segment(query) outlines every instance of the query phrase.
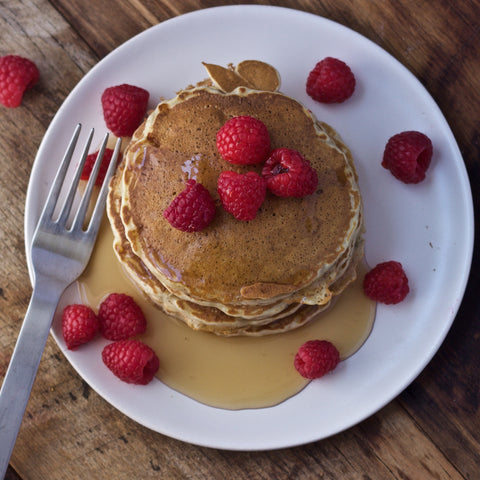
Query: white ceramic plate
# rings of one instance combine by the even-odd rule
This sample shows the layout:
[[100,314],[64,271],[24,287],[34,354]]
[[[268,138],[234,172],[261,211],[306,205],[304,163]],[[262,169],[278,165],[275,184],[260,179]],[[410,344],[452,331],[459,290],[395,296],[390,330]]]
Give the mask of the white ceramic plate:
[[[100,102],[100,95],[106,87],[121,83],[129,83],[144,87],[151,93],[152,109],[159,97],[171,97],[180,88],[205,77],[202,61],[224,65],[252,58],[269,62],[279,70],[282,80],[281,90],[307,105],[317,116],[337,129],[352,150],[358,170],[366,211],[366,256],[369,264],[391,259],[401,261],[409,277],[412,292],[402,304],[389,307],[379,306],[373,333],[360,351],[339,366],[335,373],[312,383],[298,395],[275,407],[255,410],[228,411],[205,406],[174,391],[155,380],[146,387],[130,386],[119,381],[99,364],[101,341],[72,353],[66,349],[56,320],[52,333],[67,358],[82,377],[113,406],[139,423],[169,436],[199,445],[236,450],[257,450],[287,447],[322,439],[354,425],[377,411],[401,392],[421,371],[436,352],[450,328],[462,299],[470,267],[473,244],[473,212],[470,188],[463,161],[451,131],[434,101],[412,74],[382,49],[357,33],[323,18],[295,10],[263,6],[234,6],[207,9],[171,19],[147,30],[124,44],[98,63],[73,90],[55,116],[40,147],[33,169],[26,202],[26,245],[30,245],[33,230],[48,186],[76,123],[95,127],[99,135],[105,130]],[[431,138],[435,151],[427,179],[419,185],[404,185],[380,166],[384,145],[392,134],[411,129],[422,131]],[[357,84],[354,96],[343,104],[323,106],[312,101],[305,93],[306,77],[317,61],[326,56],[338,57],[349,64],[356,76]]]

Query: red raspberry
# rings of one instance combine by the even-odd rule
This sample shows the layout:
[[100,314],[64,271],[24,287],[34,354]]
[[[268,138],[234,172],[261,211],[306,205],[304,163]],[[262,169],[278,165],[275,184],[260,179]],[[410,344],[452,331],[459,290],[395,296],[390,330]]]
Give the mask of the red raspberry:
[[75,304],[67,306],[63,311],[62,318],[62,333],[68,349],[75,350],[81,345],[90,341],[95,337],[99,329],[99,321],[93,310],[89,307],[84,305]]
[[125,294],[112,293],[102,302],[99,308],[98,315],[100,323],[100,332],[107,340],[122,340],[145,332],[146,328],[146,321],[143,313],[141,309],[136,303],[133,298]]
[[433,153],[433,148],[431,140],[421,132],[413,131],[406,131],[395,135],[390,138],[387,143],[384,152],[382,164],[384,168],[389,169],[394,176],[405,183],[418,183],[424,180],[426,172],[430,164]]
[[274,150],[266,161],[262,171],[262,175],[266,180],[268,189],[277,196],[288,197],[302,197],[313,193],[316,189],[318,185],[318,176],[316,171],[311,165],[298,151],[286,148],[280,148]]
[[216,143],[218,151],[226,161],[234,164],[251,165],[263,162],[267,157],[270,151],[270,140],[268,130],[264,123],[254,117],[246,116],[238,116],[227,121],[217,133],[216,138]]
[[363,288],[366,295],[373,300],[386,304],[396,304],[400,302],[405,298],[409,291],[408,279],[400,262],[392,261],[388,261],[379,264],[372,269],[365,275],[363,283]]
[[245,174],[241,174],[231,171],[223,171],[220,175],[218,181],[218,192],[223,205],[226,211],[230,213],[238,220],[248,221],[255,218],[258,210],[265,199],[266,191],[266,180],[254,172],[249,172]]
[[[113,154],[113,149],[106,148],[104,154],[96,180],[94,184],[100,186],[103,182],[109,165]],[[88,180],[90,176],[93,169],[94,164],[97,158],[99,152],[97,151],[88,155],[85,162],[84,168],[82,172],[81,179],[84,180]]]
[[142,88],[126,84],[119,85],[107,88],[103,93],[101,99],[104,117],[107,127],[118,137],[127,137],[132,136],[134,132],[140,124],[145,116],[150,93]]
[[351,97],[354,91],[356,82],[354,75],[348,65],[337,58],[327,57],[317,63],[308,76],[306,86],[307,94],[315,100],[324,103],[340,103]]
[[327,373],[335,369],[340,360],[339,353],[336,347],[331,342],[324,340],[311,340],[304,343],[299,349],[294,358],[294,365],[296,369],[303,377],[311,379],[319,378],[323,376]]
[[8,55],[0,58],[0,103],[7,107],[12,108],[18,107],[21,103],[24,92],[34,86],[37,82],[39,78],[39,71],[35,63],[28,59],[15,55]]
[[201,184],[190,178],[186,184],[186,188],[179,194],[175,197],[168,207],[164,210],[163,215],[173,227],[186,232],[195,232],[203,229],[210,224],[215,215],[215,203],[207,189]]
[[105,346],[102,352],[102,359],[105,365],[119,378],[126,383],[142,385],[148,384],[153,378],[159,367],[159,359],[153,350],[147,345],[137,340],[131,339],[129,340],[123,340],[112,343]]

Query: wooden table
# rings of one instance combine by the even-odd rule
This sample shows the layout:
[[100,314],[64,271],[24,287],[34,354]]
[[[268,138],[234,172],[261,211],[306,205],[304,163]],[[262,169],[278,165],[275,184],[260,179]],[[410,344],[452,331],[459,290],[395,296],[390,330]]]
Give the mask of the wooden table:
[[[419,377],[399,396],[374,415],[349,430],[322,441],[300,447],[264,452],[230,452],[194,446],[157,434],[123,416],[88,387],[67,362],[51,337],[48,341],[7,475],[8,480],[181,478],[202,479],[304,479],[311,478],[346,479],[480,479],[480,392],[478,356],[480,349],[480,256],[477,248],[466,294],[453,326],[441,348]],[[31,292],[24,253],[23,220],[26,187],[36,151],[51,120],[69,92],[93,65],[123,42],[152,25],[192,10],[236,2],[189,0],[183,2],[143,0],[8,0],[0,2],[0,55],[14,53],[34,59],[41,70],[41,81],[25,97],[22,107],[15,109],[0,108],[0,206],[2,258],[0,265],[0,377],[4,375]],[[392,54],[418,77],[440,106],[460,146],[471,181],[477,214],[480,195],[480,64],[478,55],[480,42],[480,4],[475,0],[379,0],[291,1],[260,1],[259,3],[293,7],[329,18],[362,33]]]

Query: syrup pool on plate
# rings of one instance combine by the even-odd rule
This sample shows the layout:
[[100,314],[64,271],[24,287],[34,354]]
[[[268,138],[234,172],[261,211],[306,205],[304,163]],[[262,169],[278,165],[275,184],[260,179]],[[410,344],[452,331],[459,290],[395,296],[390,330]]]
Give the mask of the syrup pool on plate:
[[142,309],[147,320],[147,332],[138,338],[152,347],[160,359],[160,366],[157,376],[160,381],[191,398],[211,406],[228,409],[260,408],[276,405],[302,390],[310,382],[298,374],[293,365],[295,353],[306,340],[323,339],[331,341],[338,349],[342,360],[351,356],[362,346],[372,329],[375,315],[375,304],[363,294],[361,283],[363,275],[360,271],[359,279],[347,289],[330,309],[308,324],[290,332],[258,337],[239,336],[233,337],[223,337],[205,332],[195,331],[181,322],[168,316],[146,299],[125,274],[113,251],[113,236],[106,218],[103,223],[91,261],[79,281],[81,300],[95,309],[109,293],[124,293],[133,296]]

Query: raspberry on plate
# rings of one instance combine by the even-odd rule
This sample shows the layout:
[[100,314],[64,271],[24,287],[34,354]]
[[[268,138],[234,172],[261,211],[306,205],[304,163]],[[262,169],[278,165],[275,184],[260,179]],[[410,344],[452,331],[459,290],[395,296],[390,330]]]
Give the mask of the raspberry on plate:
[[404,300],[409,292],[409,288],[408,279],[400,262],[392,261],[387,261],[378,264],[365,275],[363,283],[364,293],[371,299],[386,304],[396,304]]
[[209,225],[214,218],[216,210],[215,203],[208,190],[202,184],[198,183],[193,179],[187,181],[185,189],[175,197],[168,207],[164,210],[163,215],[173,227],[185,232],[194,232],[202,230]]
[[133,298],[128,295],[120,293],[112,293],[105,298],[99,307],[98,316],[100,324],[100,332],[106,339],[115,341],[129,338],[145,332],[146,328],[146,321],[142,311]]
[[423,133],[416,131],[405,131],[392,136],[387,143],[383,155],[382,166],[387,169],[398,179],[405,183],[418,183],[424,180],[433,155],[433,148],[431,140]]
[[35,63],[28,59],[17,55],[7,55],[0,58],[0,103],[9,108],[15,108],[20,106],[25,91],[29,89],[35,85],[39,78],[39,71]]
[[112,133],[118,137],[127,137],[131,136],[140,124],[145,116],[149,97],[149,92],[142,88],[127,84],[122,84],[107,88],[103,93],[101,99],[104,117],[107,127]]
[[311,165],[298,151],[286,148],[278,148],[273,151],[267,160],[262,170],[262,175],[266,180],[268,189],[277,196],[288,197],[301,197],[312,194],[316,189],[318,185],[318,176],[316,171]]
[[326,57],[315,65],[315,66],[308,76],[306,86],[306,93],[315,100],[322,103],[341,103],[351,97],[355,89],[356,82],[355,77],[350,68],[346,63],[338,59],[331,57]]
[[224,208],[238,220],[246,221],[253,220],[265,198],[266,192],[266,183],[264,178],[254,172],[250,172],[243,174],[231,171],[224,171],[219,175],[217,189]]
[[297,352],[294,359],[294,365],[297,371],[304,377],[310,379],[315,379],[323,376],[336,368],[340,360],[339,352],[335,346],[330,342],[325,340],[311,340],[304,343]]
[[225,160],[233,164],[252,165],[263,162],[267,157],[270,151],[270,140],[268,130],[264,123],[254,117],[246,116],[238,116],[229,120],[221,127],[216,136],[216,144],[219,152]]
[[66,306],[63,311],[61,323],[62,327],[62,333],[68,349],[75,350],[81,345],[90,341],[95,337],[99,330],[99,321],[93,310],[89,307],[84,305],[74,304]]
[[102,359],[105,365],[119,378],[126,383],[142,385],[148,384],[153,378],[159,367],[159,359],[153,350],[147,345],[137,340],[131,339],[129,340],[123,340],[112,343],[105,346],[102,352]]
[[[113,149],[106,148],[102,160],[95,183],[95,185],[99,186],[102,184],[113,154]],[[81,175],[81,179],[88,181],[92,172],[93,168],[99,152],[97,151],[92,153],[87,156],[83,170]]]

